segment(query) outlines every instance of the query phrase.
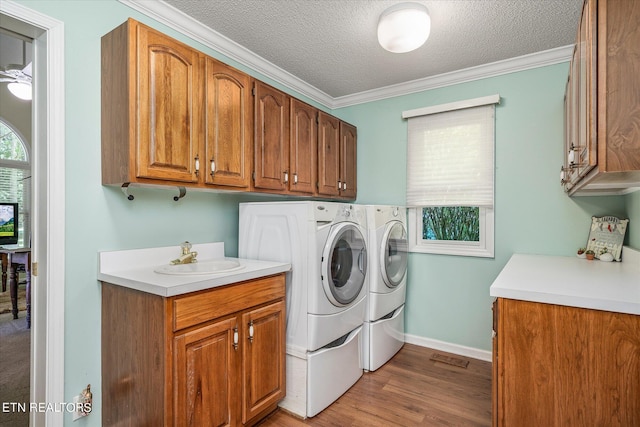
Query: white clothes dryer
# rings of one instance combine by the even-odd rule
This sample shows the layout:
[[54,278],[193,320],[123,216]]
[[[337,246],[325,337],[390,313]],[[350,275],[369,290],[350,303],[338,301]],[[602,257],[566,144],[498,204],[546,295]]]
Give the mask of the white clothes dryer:
[[408,264],[408,249],[406,211],[405,207],[393,206],[367,205],[367,214],[369,252],[368,274],[369,278],[369,290],[363,337],[363,365],[365,370],[374,371],[384,364],[404,346],[404,307],[406,296],[407,268]]
[[361,206],[343,203],[306,201],[294,202],[240,203],[239,244],[239,256],[243,258],[285,261],[292,264],[292,271],[287,274],[286,300],[287,318],[287,394],[280,406],[304,418],[314,416],[333,402],[356,382],[363,373],[362,358],[362,326],[365,318],[367,289],[367,243],[366,210]]

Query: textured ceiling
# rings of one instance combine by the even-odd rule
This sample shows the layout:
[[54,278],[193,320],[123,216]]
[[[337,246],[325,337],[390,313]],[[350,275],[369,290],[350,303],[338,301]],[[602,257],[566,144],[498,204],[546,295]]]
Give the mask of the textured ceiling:
[[378,18],[385,9],[399,1],[375,0],[165,0],[165,2],[287,72],[334,98],[367,91],[569,45],[574,43],[583,0],[496,0],[418,1],[429,8],[432,22],[431,35],[425,44],[416,51],[402,54],[393,54],[382,49],[378,44],[376,29]]

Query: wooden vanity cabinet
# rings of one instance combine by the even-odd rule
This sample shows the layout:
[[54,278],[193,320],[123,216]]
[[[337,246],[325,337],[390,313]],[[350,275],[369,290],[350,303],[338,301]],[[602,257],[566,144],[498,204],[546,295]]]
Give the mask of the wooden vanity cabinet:
[[[584,5],[571,66],[566,98],[566,109],[565,174],[562,184],[569,195],[607,194],[621,193],[632,187],[640,187],[640,129],[637,125],[640,120],[640,82],[637,78],[637,71],[640,66],[640,33],[635,29],[640,19],[640,3],[633,0],[586,0]],[[568,158],[572,150],[573,164]]]
[[493,390],[493,426],[576,426],[580,425],[617,426],[640,426],[640,323],[640,316],[580,308],[499,298],[494,305]]
[[202,141],[203,81],[204,58],[202,54],[186,45],[133,20],[129,20],[102,38],[102,124],[102,184],[143,183],[157,184],[172,183],[196,183],[199,179],[197,164]]
[[103,426],[149,426],[236,426],[253,425],[276,408],[278,403],[285,396],[285,284],[284,273],[204,291],[166,298],[106,283],[102,283],[102,362]]

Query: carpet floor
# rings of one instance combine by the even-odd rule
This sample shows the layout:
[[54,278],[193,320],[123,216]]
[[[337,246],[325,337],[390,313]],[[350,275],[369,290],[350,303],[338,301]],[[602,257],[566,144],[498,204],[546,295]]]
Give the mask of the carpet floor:
[[[0,360],[2,367],[0,371],[0,402],[12,405],[25,403],[28,410],[29,402],[30,362],[30,331],[26,325],[26,311],[19,311],[19,318],[14,320],[10,313],[0,314]],[[29,412],[12,411],[4,412],[0,406],[0,427],[27,427],[29,423]]]

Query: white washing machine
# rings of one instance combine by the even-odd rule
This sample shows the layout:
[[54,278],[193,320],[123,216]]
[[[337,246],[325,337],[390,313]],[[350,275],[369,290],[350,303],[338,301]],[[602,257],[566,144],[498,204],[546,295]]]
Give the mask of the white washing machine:
[[280,406],[302,418],[314,416],[328,406],[353,385],[363,373],[362,358],[362,328],[365,318],[367,290],[367,244],[366,211],[364,207],[345,203],[302,201],[286,202],[240,203],[239,257],[244,258],[290,262],[293,270],[287,274],[286,301],[287,315],[287,394]]
[[372,371],[377,370],[400,350],[404,344],[404,310],[406,290],[408,255],[406,208],[397,206],[379,206],[367,205],[367,216],[369,249],[368,276],[369,290],[363,334],[363,366],[365,370]]

